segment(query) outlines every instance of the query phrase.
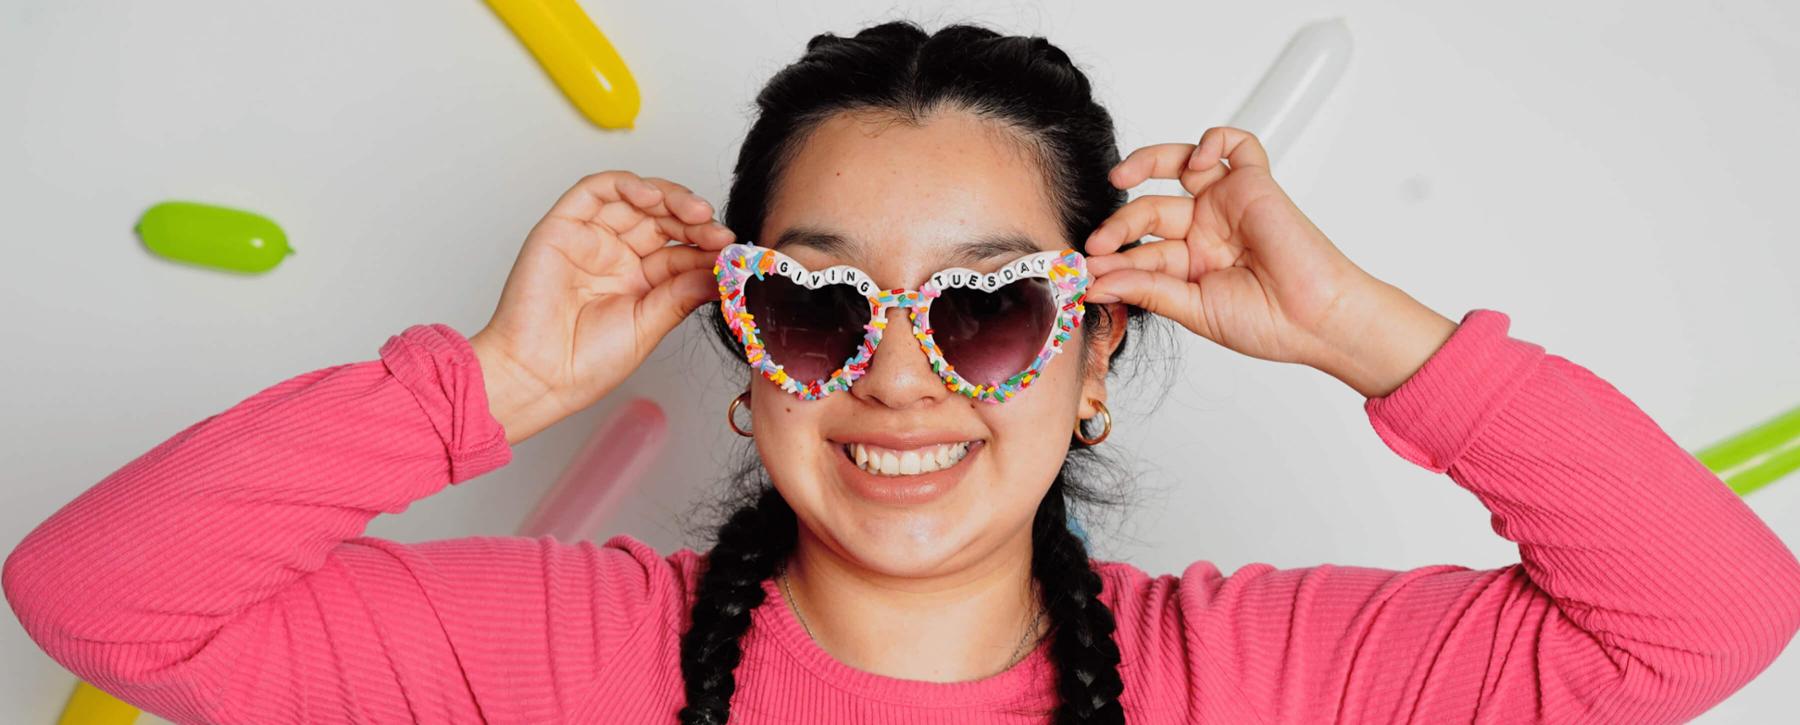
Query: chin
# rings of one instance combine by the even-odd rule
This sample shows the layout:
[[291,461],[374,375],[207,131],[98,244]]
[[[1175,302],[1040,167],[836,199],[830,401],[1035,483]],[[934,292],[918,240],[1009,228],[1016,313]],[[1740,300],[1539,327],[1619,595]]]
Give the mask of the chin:
[[1004,519],[1015,513],[1028,523],[1033,511],[1007,511],[1014,496],[1029,497],[1033,491],[1010,491],[998,482],[1029,480],[1037,472],[999,465],[997,450],[989,439],[935,433],[925,440],[883,439],[880,434],[827,436],[811,455],[786,459],[805,462],[806,469],[780,478],[799,484],[783,492],[792,505],[811,509],[801,513],[821,542],[841,556],[872,572],[894,577],[933,576],[972,563],[965,560],[990,543],[983,540],[998,530],[1010,528]]
[[[820,484],[824,508],[816,519],[833,548],[865,568],[893,577],[926,576],[956,565],[953,560],[969,551],[977,535],[992,523],[979,514],[984,508],[970,497],[980,493],[981,485],[958,486],[968,474],[968,468],[909,476],[897,476],[898,481],[869,481],[869,472],[843,470],[841,466],[814,479]],[[846,473],[864,480],[846,480]],[[961,463],[975,463],[967,457]]]
[[875,519],[854,521],[845,535],[832,534],[848,556],[867,569],[893,577],[913,577],[930,575],[954,566],[953,559],[969,549],[969,543],[955,525],[962,522],[944,521],[930,515],[914,516],[888,514]]

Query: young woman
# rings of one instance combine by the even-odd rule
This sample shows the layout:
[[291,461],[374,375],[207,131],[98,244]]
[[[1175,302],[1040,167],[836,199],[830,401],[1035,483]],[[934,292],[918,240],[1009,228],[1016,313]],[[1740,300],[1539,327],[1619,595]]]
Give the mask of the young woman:
[[[1480,309],[1453,323],[1350,263],[1277,187],[1257,138],[1231,127],[1118,157],[1112,123],[1069,58],[1043,39],[889,23],[845,38],[822,34],[766,87],[736,167],[723,225],[687,187],[616,170],[581,179],[528,235],[491,322],[468,339],[445,325],[415,325],[390,339],[375,359],[303,373],[187,428],[89,490],[36,529],[7,560],[5,591],[31,637],[76,674],[160,715],[193,722],[840,723],[1675,722],[1705,710],[1761,672],[1800,626],[1800,564],[1758,518],[1619,392],[1583,368],[1508,335],[1505,315]],[[1068,500],[1088,493],[1075,467],[1108,436],[1107,373],[1144,310],[1245,355],[1313,366],[1363,393],[1374,430],[1402,457],[1453,479],[1493,510],[1495,531],[1520,545],[1522,563],[1494,570],[1244,567],[1227,577],[1204,561],[1173,577],[1091,558],[1065,521]],[[410,545],[361,536],[368,520],[508,463],[512,445],[606,396],[693,309],[705,309],[752,371],[730,425],[753,438],[761,465],[710,551],[660,554],[628,536],[574,546],[544,539],[480,537]],[[1123,198],[1148,178],[1178,179],[1189,195]]]

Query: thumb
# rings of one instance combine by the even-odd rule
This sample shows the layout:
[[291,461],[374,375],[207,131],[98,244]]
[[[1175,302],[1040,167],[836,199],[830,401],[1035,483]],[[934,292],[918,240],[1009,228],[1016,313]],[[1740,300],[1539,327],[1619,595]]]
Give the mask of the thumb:
[[1204,337],[1215,339],[1207,323],[1199,286],[1172,275],[1136,269],[1120,269],[1096,278],[1088,289],[1086,301],[1097,303],[1124,302],[1170,319]]
[[653,347],[690,313],[709,300],[716,298],[719,291],[711,269],[701,268],[689,270],[668,279],[653,287],[637,304],[636,316],[641,333],[647,336],[645,349]]

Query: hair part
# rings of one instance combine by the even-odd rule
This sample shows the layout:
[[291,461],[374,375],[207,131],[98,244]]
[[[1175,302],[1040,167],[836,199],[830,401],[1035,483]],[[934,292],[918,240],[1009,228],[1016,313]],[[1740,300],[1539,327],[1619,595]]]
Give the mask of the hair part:
[[[977,25],[951,25],[929,34],[912,22],[896,21],[865,28],[849,39],[826,33],[812,37],[802,58],[776,73],[756,97],[757,116],[740,150],[722,221],[743,239],[758,236],[785,168],[823,122],[846,112],[881,122],[923,125],[940,112],[964,112],[992,122],[997,133],[1034,161],[1043,172],[1045,191],[1069,246],[1081,249],[1089,232],[1124,203],[1127,194],[1110,183],[1108,173],[1120,160],[1112,117],[1094,100],[1089,81],[1064,52],[1041,37],[1005,36]],[[1103,456],[1071,435],[1069,454],[1033,517],[1031,573],[1042,593],[1047,618],[1050,659],[1058,672],[1055,723],[1124,723],[1115,617],[1100,597],[1104,580],[1094,569],[1085,543],[1068,528],[1071,505],[1103,507],[1119,501],[1093,484],[1093,470],[1112,468]],[[751,452],[734,476],[721,509],[729,512],[713,537],[680,650],[687,701],[677,718],[686,725],[727,723],[750,612],[767,598],[761,583],[775,575],[797,545],[797,519]],[[1083,371],[1091,371],[1090,344],[1113,335],[1111,314],[1084,316]],[[712,304],[704,308],[725,351],[742,353]],[[1128,324],[1141,331],[1149,320],[1140,308],[1128,308]],[[1128,346],[1122,341],[1106,359],[1109,371]]]

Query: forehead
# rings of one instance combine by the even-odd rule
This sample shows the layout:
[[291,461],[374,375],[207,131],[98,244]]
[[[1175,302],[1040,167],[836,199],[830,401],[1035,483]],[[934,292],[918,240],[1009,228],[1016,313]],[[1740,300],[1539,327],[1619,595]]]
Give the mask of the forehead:
[[807,265],[852,264],[869,272],[883,286],[913,286],[933,271],[948,266],[996,266],[1028,252],[1067,248],[1035,155],[1010,131],[965,112],[942,112],[915,126],[882,116],[841,114],[821,123],[791,158],[772,196],[759,243],[774,246]]

